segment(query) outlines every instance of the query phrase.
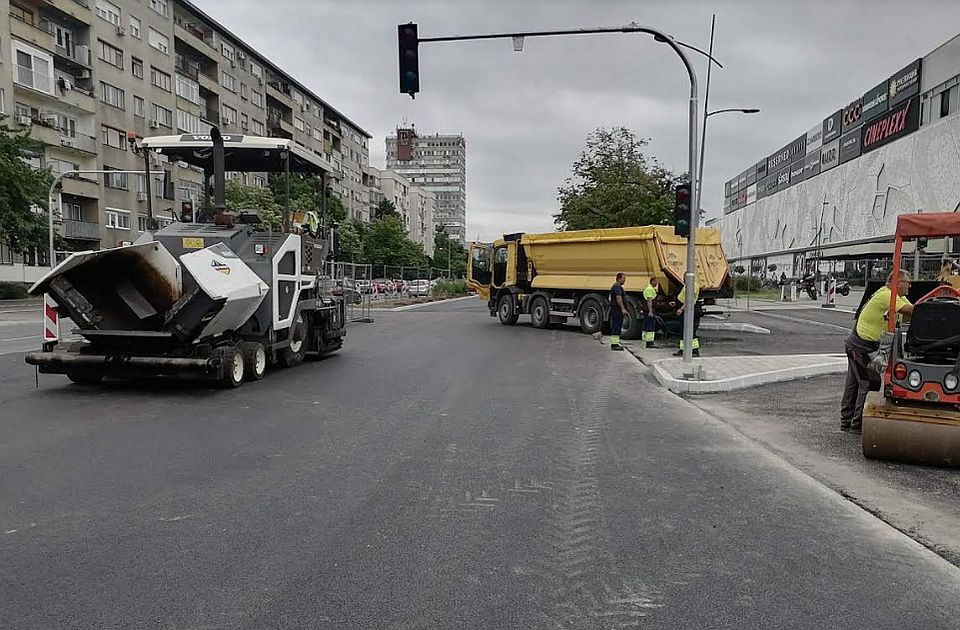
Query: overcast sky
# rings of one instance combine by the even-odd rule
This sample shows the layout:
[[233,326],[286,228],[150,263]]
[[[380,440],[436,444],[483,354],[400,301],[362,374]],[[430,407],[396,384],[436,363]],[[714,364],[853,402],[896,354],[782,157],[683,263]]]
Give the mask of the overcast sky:
[[[633,21],[662,29],[679,39],[707,49],[712,12],[718,14],[714,56],[726,67],[713,73],[709,107],[761,107],[758,115],[727,114],[709,119],[703,205],[711,217],[722,209],[723,182],[793,139],[888,76],[960,32],[960,0],[842,0],[822,1],[740,0],[705,2],[672,0],[273,0],[194,0],[202,8],[371,134],[371,164],[384,167],[384,137],[402,123],[414,123],[421,132],[463,133],[467,141],[467,239],[490,240],[505,232],[553,230],[557,188],[566,178],[589,132],[599,126],[626,126],[651,139],[650,153],[675,172],[686,172],[688,82],[680,61],[666,46],[641,33],[528,39],[522,53],[515,53],[509,40],[421,45],[420,54],[421,92],[415,100],[398,93],[396,25],[410,20],[419,24],[420,37],[460,34],[620,25]],[[702,98],[707,66],[701,58],[696,60]]]

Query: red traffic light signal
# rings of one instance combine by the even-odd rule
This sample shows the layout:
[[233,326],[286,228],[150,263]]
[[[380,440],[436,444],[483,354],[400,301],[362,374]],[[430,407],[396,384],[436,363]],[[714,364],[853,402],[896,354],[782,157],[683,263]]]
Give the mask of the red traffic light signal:
[[419,89],[418,48],[419,41],[416,23],[398,25],[399,73],[400,92],[408,94],[413,98]]

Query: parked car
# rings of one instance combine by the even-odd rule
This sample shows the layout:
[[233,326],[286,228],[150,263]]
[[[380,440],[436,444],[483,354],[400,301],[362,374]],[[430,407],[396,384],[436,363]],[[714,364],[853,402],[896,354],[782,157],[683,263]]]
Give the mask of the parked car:
[[372,282],[374,289],[377,293],[389,293],[395,291],[394,283],[387,279],[381,278],[379,279],[374,279]]
[[412,280],[408,285],[408,292],[411,297],[424,297],[429,296],[432,288],[430,282],[425,279]]
[[362,300],[360,291],[357,289],[356,282],[348,278],[336,280],[332,293],[336,296],[343,296],[346,302],[356,304],[360,304]]
[[359,292],[363,294],[367,294],[372,292],[373,288],[373,283],[369,280],[364,279],[360,279],[355,281],[356,287]]

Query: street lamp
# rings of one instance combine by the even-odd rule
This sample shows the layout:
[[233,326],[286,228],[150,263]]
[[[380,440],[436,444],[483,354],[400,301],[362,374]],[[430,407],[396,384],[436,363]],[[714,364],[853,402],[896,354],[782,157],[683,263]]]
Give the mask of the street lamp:
[[[760,108],[724,108],[717,110],[706,112],[704,116],[703,126],[701,140],[699,169],[697,202],[699,206],[700,199],[699,188],[702,184],[703,180],[703,170],[707,121],[710,116],[725,113],[755,114],[760,112]],[[697,212],[700,211],[698,206]]]

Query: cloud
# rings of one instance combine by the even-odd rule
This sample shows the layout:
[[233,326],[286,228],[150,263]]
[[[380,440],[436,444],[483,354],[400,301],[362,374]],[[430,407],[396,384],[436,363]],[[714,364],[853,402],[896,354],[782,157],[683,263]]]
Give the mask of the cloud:
[[[425,44],[421,48],[421,94],[413,101],[397,92],[396,24],[417,21],[421,36],[618,25],[634,21],[656,26],[682,40],[706,49],[712,12],[718,14],[715,53],[725,67],[713,72],[710,107],[760,107],[762,114],[711,116],[708,130],[703,205],[712,215],[722,206],[723,182],[783,145],[900,68],[955,35],[960,18],[960,3],[944,0],[905,3],[888,0],[818,0],[796,3],[749,0],[704,1],[486,0],[482,3],[445,0],[362,0],[272,0],[269,15],[284,19],[265,19],[263,3],[255,0],[203,0],[201,7],[372,135],[371,161],[376,167],[384,164],[384,137],[406,121],[427,132],[464,133],[468,148],[468,236],[492,239],[502,232],[551,230],[557,188],[567,176],[587,134],[598,126],[625,125],[652,141],[648,151],[674,172],[686,171],[688,84],[681,65],[669,49],[646,35],[627,34],[527,39],[522,53],[513,53],[510,40]],[[706,64],[695,56],[703,96]]]

